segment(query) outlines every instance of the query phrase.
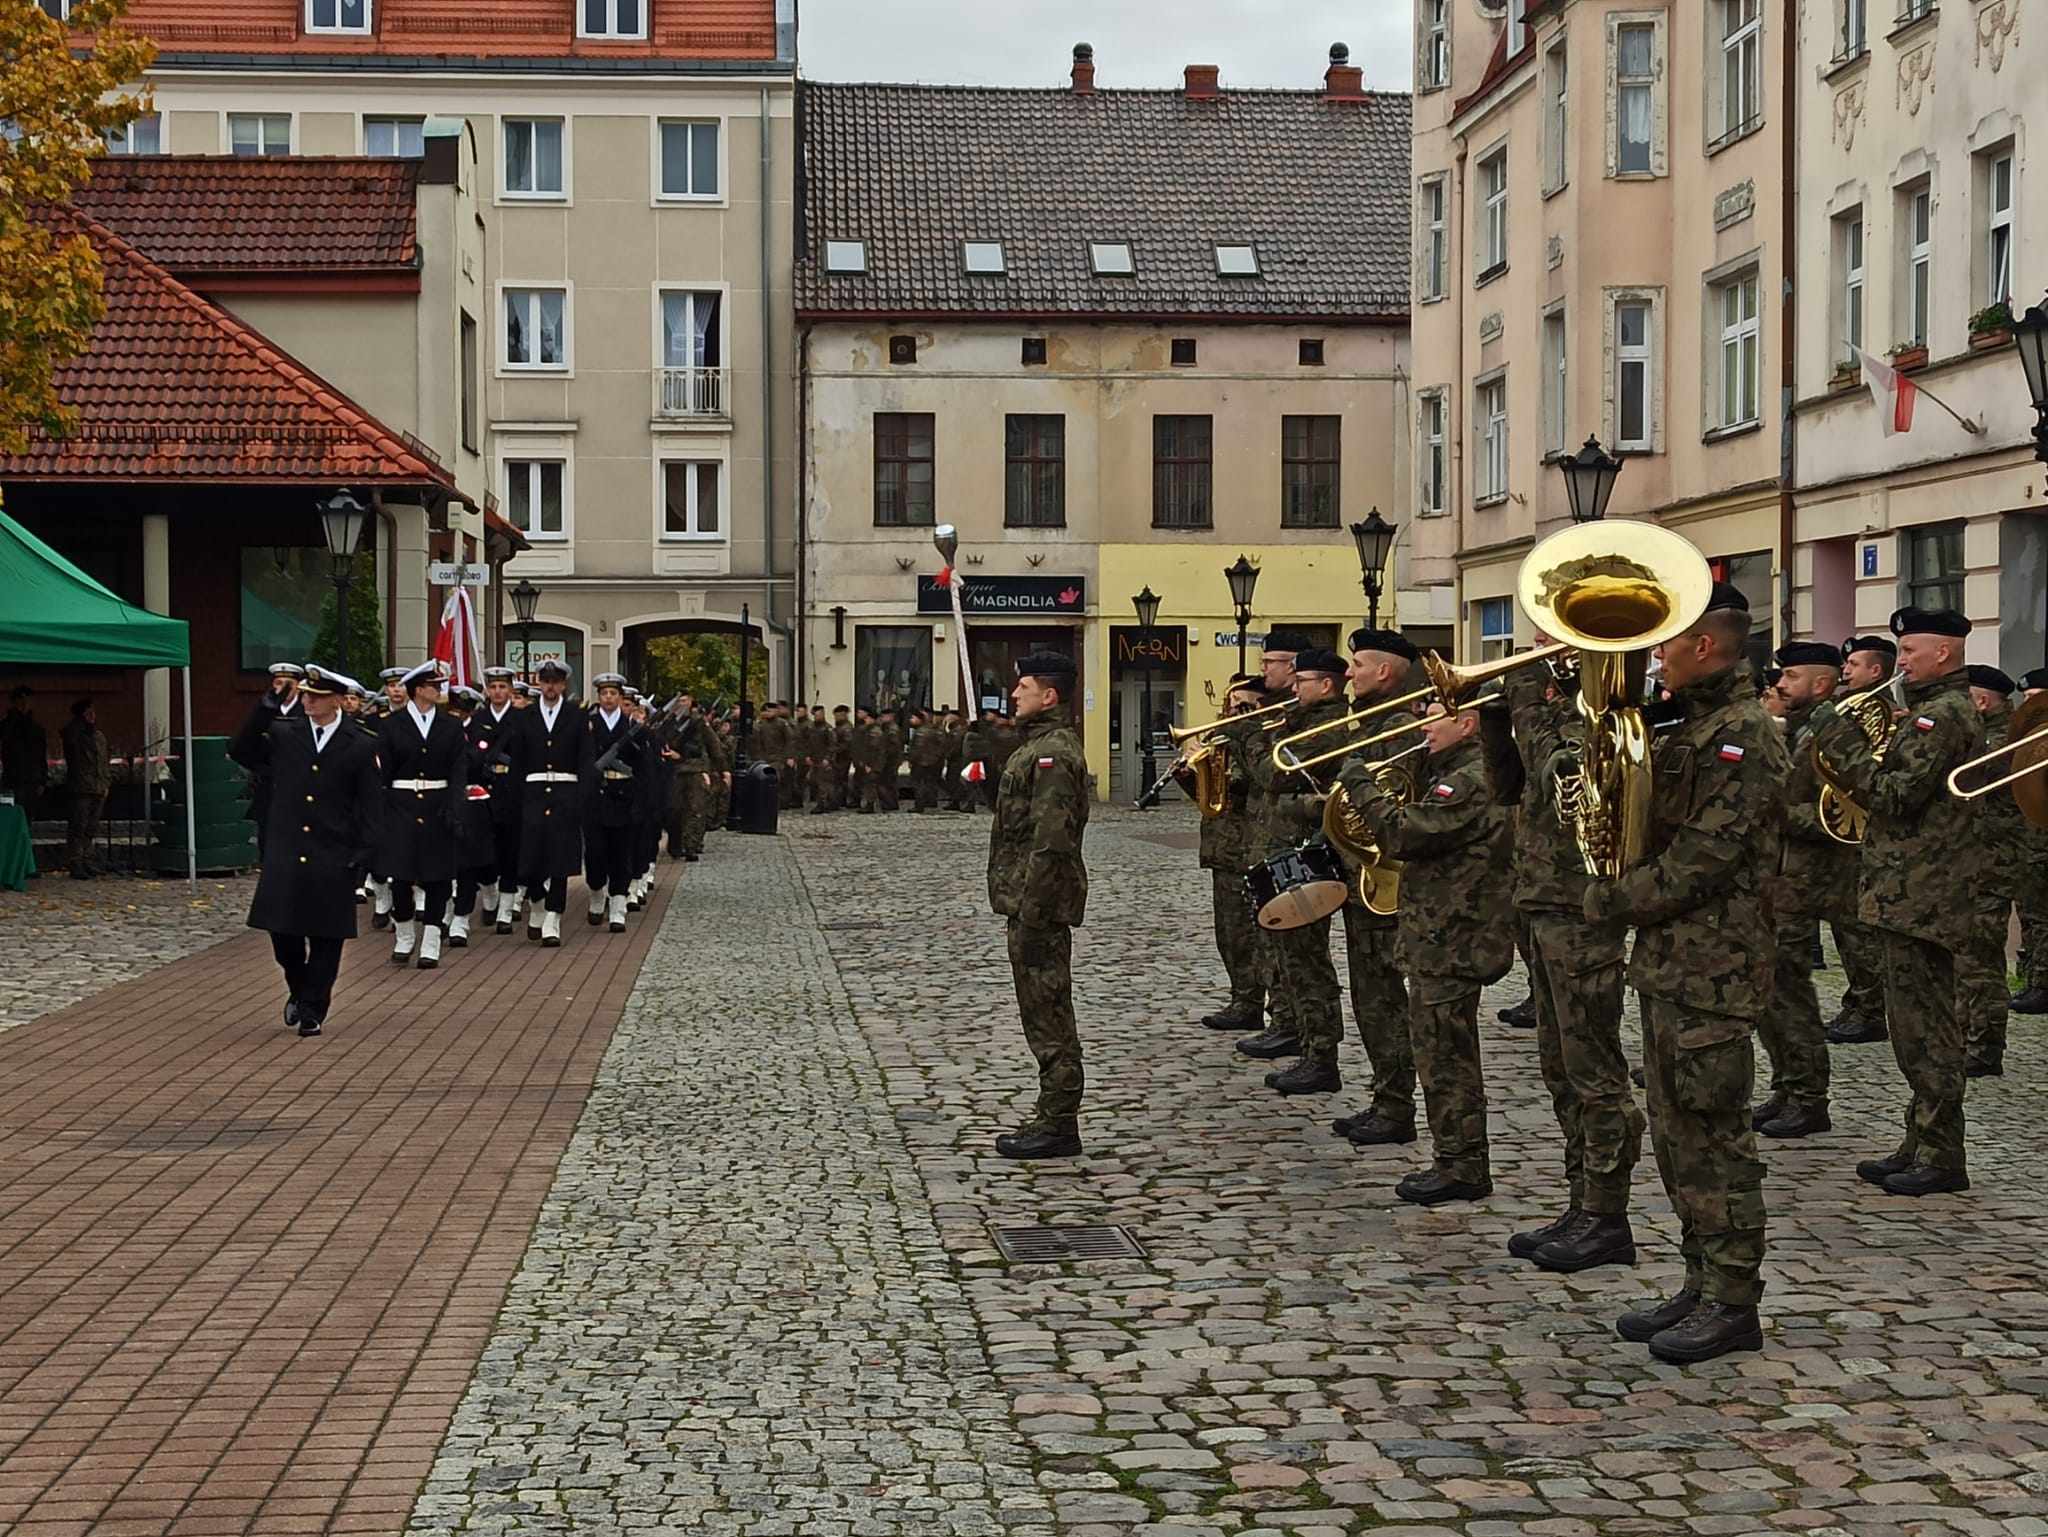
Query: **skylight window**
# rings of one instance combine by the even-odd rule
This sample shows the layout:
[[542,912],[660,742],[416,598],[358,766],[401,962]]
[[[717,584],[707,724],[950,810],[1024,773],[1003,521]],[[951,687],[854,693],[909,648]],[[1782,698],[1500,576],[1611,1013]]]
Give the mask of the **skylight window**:
[[826,240],[825,245],[825,268],[828,273],[839,274],[862,274],[868,271],[865,242],[858,240]]
[[1249,244],[1218,244],[1215,248],[1216,270],[1221,277],[1255,277],[1261,275],[1256,248]]
[[1001,275],[1006,272],[1005,256],[1002,244],[996,241],[982,241],[968,240],[963,243],[963,259],[965,271],[970,274]]
[[1091,242],[1089,246],[1092,270],[1097,275],[1133,275],[1135,270],[1132,247],[1129,242]]

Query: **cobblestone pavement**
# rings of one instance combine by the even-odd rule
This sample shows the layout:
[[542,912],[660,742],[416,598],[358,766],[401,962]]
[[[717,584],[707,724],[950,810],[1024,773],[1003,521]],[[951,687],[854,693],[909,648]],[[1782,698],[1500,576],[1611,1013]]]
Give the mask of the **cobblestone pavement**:
[[256,878],[201,879],[196,895],[184,881],[109,877],[85,883],[47,874],[32,882],[26,892],[0,891],[0,951],[8,963],[0,969],[0,1031],[4,1031],[243,932]]

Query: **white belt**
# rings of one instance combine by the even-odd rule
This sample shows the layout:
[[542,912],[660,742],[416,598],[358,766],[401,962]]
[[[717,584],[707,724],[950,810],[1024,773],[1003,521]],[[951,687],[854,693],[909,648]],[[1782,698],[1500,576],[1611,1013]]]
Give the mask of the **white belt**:
[[526,774],[526,782],[565,783],[578,782],[579,776],[572,773],[549,771]]
[[392,788],[417,792],[442,790],[449,787],[449,781],[442,779],[413,779],[393,782]]

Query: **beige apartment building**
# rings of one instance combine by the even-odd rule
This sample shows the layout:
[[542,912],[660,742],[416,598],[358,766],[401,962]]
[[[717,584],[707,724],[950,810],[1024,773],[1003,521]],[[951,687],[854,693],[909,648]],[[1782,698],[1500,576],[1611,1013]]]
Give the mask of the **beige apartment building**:
[[[1368,93],[1340,53],[1317,90],[1237,91],[1196,65],[1178,90],[1096,89],[1093,52],[1081,48],[1069,89],[1011,90],[805,84],[797,290],[804,459],[800,697],[829,705],[1004,706],[1018,656],[1051,647],[1078,661],[1085,745],[1103,797],[1136,794],[1149,675],[1153,726],[1213,719],[1240,654],[1226,570],[1242,554],[1259,569],[1246,655],[1255,669],[1262,635],[1283,624],[1335,645],[1365,614],[1360,561],[1348,527],[1376,508],[1395,522],[1407,473],[1406,96]],[[1449,618],[1407,587],[1403,527],[1378,612],[1427,642]],[[972,687],[964,685],[949,595],[935,583],[934,524],[957,526]],[[1133,599],[1147,589],[1160,598],[1156,627],[1141,630]]]
[[[116,147],[128,153],[418,156],[429,118],[462,120],[475,136],[481,247],[462,256],[481,297],[463,312],[449,363],[478,378],[489,497],[532,544],[506,571],[541,588],[533,654],[566,657],[582,679],[610,667],[635,672],[640,646],[656,635],[738,629],[743,609],[787,678],[793,585],[795,436],[790,284],[795,24],[793,0],[501,0],[457,6],[443,0],[134,0],[130,20],[160,47],[150,78],[157,108]],[[410,353],[383,361],[393,371],[416,366]]]
[[[1797,159],[1796,463],[1792,567],[1797,629],[1827,638],[1877,627],[1903,602],[1958,607],[1975,622],[1969,656],[2016,674],[2043,663],[2048,576],[2042,467],[2033,457],[2031,405],[2005,322],[2039,300],[2047,280],[2048,202],[2032,178],[2030,135],[2048,130],[2048,73],[2041,61],[2042,8],[2004,0],[1949,6],[1810,0],[1796,74],[1802,123]],[[1969,426],[1960,423],[1924,394],[1915,404],[1911,430],[1890,435],[1852,363],[1855,347],[1894,360]]]
[[1461,657],[1493,657],[1531,638],[1514,596],[1517,571],[1532,544],[1569,520],[1564,482],[1551,463],[1593,437],[1624,460],[1608,516],[1653,518],[1686,534],[1752,602],[1761,652],[1783,628],[1781,593],[1785,234],[1785,8],[1751,0],[1492,0],[1416,0],[1413,268],[1413,581],[1450,594]]

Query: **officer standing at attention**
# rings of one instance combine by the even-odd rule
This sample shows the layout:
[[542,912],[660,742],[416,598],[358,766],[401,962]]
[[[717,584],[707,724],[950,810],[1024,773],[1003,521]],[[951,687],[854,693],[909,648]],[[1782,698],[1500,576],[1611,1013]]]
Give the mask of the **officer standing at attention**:
[[943,776],[950,744],[946,730],[930,712],[920,710],[914,713],[914,731],[908,750],[914,799],[913,808],[917,814],[939,810]]
[[1686,1284],[1673,1299],[1624,1315],[1617,1331],[1664,1361],[1691,1362],[1763,1347],[1758,1313],[1766,1221],[1762,1165],[1750,1121],[1755,1070],[1752,1035],[1771,994],[1775,938],[1765,886],[1779,871],[1783,785],[1790,769],[1780,727],[1764,712],[1742,652],[1751,626],[1745,597],[1729,584],[1716,583],[1706,611],[1691,629],[1657,648],[1664,684],[1683,717],[1656,744],[1648,853],[1616,880],[1589,880],[1582,907],[1590,923],[1628,922],[1637,931],[1627,980],[1641,998],[1649,1118],[1659,1170],[1680,1224]]
[[[1857,917],[1854,907],[1846,920],[1831,923],[1847,981],[1842,1009],[1828,1025],[1826,1038],[1830,1045],[1851,1045],[1880,1042],[1888,1038],[1885,1010],[1886,949],[1883,934]],[[1838,699],[1885,685],[1894,675],[1898,647],[1888,635],[1851,636],[1843,642],[1842,678],[1837,695]]]
[[623,932],[633,876],[635,826],[644,733],[636,727],[625,705],[625,677],[613,671],[594,677],[598,704],[586,716],[585,727],[589,740],[583,809],[585,879],[589,893],[587,922],[595,927],[608,921],[611,932]]
[[1084,1086],[1083,1062],[1072,1000],[1070,931],[1084,920],[1088,880],[1082,846],[1089,810],[1088,777],[1070,703],[1077,675],[1071,658],[1043,651],[1019,660],[1012,698],[1022,737],[999,785],[988,861],[988,889],[992,910],[1007,920],[1008,951],[1024,1034],[1038,1064],[1040,1090],[1035,1114],[1016,1131],[996,1138],[996,1152],[1012,1160],[1080,1156],[1078,1117]]
[[[246,750],[278,720],[291,717],[297,706],[297,692],[305,670],[294,663],[276,663],[270,667],[267,691],[250,713],[229,751],[230,756],[242,763],[242,755],[236,751],[237,745]],[[268,769],[252,769],[248,818],[255,824],[260,861],[264,854],[267,836],[271,790]]]

